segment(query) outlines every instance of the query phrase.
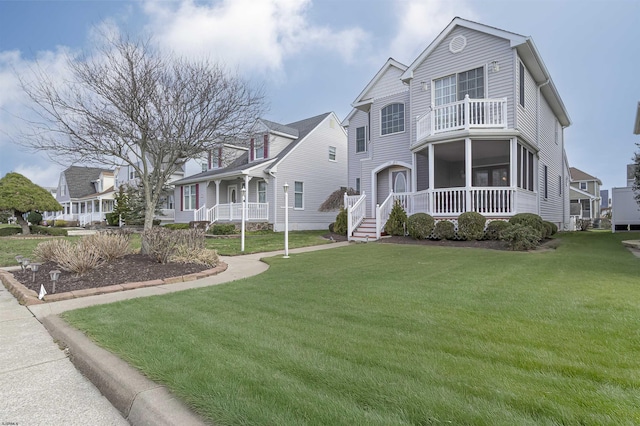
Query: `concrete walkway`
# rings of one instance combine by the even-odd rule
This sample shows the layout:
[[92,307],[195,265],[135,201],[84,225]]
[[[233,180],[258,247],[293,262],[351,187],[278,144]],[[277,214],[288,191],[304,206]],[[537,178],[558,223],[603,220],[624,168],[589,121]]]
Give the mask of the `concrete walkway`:
[[[229,267],[221,274],[194,281],[150,287],[22,307],[4,287],[0,286],[0,408],[1,424],[36,425],[112,425],[131,424],[177,425],[202,424],[202,420],[176,399],[163,387],[151,382],[123,361],[95,345],[81,333],[69,327],[55,315],[70,310],[117,301],[221,284],[256,275],[269,268],[260,258],[282,255],[282,251],[221,258]],[[290,255],[347,246],[346,242],[290,250]],[[59,348],[54,339],[66,349]]]

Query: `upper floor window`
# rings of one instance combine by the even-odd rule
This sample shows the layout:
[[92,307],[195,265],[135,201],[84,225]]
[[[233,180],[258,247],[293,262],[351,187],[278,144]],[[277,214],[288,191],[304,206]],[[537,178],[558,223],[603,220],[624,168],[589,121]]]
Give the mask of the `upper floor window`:
[[398,103],[393,103],[381,109],[381,134],[383,135],[401,132],[404,132],[404,104]]
[[366,151],[366,127],[360,127],[356,128],[356,151],[357,153]]
[[478,68],[440,78],[434,81],[434,104],[438,106],[456,102],[464,99],[466,95],[473,99],[480,99],[484,98],[484,66]]
[[329,146],[329,160],[332,161],[336,161],[336,147],[332,146]]
[[201,163],[201,170],[202,172],[206,172],[208,169],[208,164],[204,163]]
[[586,192],[587,188],[587,182],[580,182],[580,188],[581,190],[585,190]]
[[262,145],[260,146],[256,146],[255,149],[254,159],[263,159],[264,157],[264,146]]

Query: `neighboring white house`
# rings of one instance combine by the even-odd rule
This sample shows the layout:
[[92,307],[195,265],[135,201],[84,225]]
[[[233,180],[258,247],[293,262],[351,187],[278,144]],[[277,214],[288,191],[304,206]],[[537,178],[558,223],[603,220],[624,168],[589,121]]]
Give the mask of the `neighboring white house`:
[[581,219],[588,219],[592,220],[600,218],[601,204],[600,187],[603,185],[600,179],[572,166],[570,172],[571,181],[570,186],[570,202],[571,216]]
[[[319,212],[318,208],[332,192],[347,185],[347,141],[346,134],[335,114],[331,112],[284,125],[263,119],[258,119],[252,130],[253,137],[248,144],[249,148],[226,146],[211,155],[210,170],[174,182],[175,186],[176,211],[175,218],[176,223],[187,223],[193,221],[206,221],[210,223],[238,223],[241,219],[242,193],[245,188],[247,220],[251,223],[267,224],[275,231],[282,231],[284,227],[284,184],[288,184],[289,209],[289,227],[293,230],[324,229],[335,220],[336,212]],[[225,165],[223,158],[231,163]]]
[[[631,230],[640,230],[640,207],[635,198],[635,194],[633,187],[635,180],[636,164],[629,164],[626,169],[627,187],[612,188],[611,206],[612,208],[612,231]],[[634,130],[634,134],[640,135],[640,101],[637,106],[636,116]]]
[[[63,211],[56,214],[55,219],[71,222],[78,222],[78,225],[83,226],[96,222],[101,222],[105,220],[105,214],[113,211],[114,203],[114,171],[107,169],[88,167],[72,166],[61,172],[55,198],[63,206]],[[51,216],[46,218],[50,220]]]
[[521,212],[535,213],[565,229],[569,223],[569,173],[564,144],[564,128],[570,125],[570,119],[548,71],[531,38],[456,17],[408,67],[390,58],[351,104],[354,108],[342,124],[348,129],[349,153],[348,186],[361,190],[361,196],[346,198],[350,211],[350,234],[360,223],[375,224],[375,231],[367,234],[370,238],[378,238],[395,200],[401,201],[408,214],[426,212],[438,219],[454,219],[463,212],[476,211],[491,219],[506,218]]

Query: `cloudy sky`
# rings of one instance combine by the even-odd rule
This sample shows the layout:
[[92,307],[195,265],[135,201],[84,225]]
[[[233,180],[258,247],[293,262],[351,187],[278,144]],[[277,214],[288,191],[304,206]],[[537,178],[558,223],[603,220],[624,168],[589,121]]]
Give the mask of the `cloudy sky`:
[[129,1],[125,0],[61,1],[0,0],[0,177],[11,171],[20,172],[42,186],[56,186],[59,173],[64,167],[51,162],[45,154],[26,152],[12,142],[12,135],[21,128],[27,109],[26,101],[17,84],[16,73],[25,73],[37,61],[49,71],[64,77],[64,56],[91,50],[97,27],[115,26],[129,33],[150,35],[163,47],[191,56],[207,55],[240,72],[244,77],[264,86],[271,104],[266,119],[286,123],[333,110],[342,119],[350,112],[350,104],[389,56],[408,65],[456,15],[533,38],[569,112],[573,125],[566,130],[567,152],[571,165],[600,178],[606,188],[625,185],[625,167],[640,141],[640,136],[632,135],[635,113],[640,96],[640,24],[640,2],[636,0],[501,0],[295,0]]

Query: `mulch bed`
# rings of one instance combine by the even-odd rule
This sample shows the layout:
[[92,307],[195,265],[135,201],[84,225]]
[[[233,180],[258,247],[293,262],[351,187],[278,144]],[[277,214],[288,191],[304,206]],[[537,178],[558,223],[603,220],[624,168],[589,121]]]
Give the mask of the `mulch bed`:
[[41,290],[39,286],[44,285],[47,292],[51,293],[52,287],[49,272],[58,269],[61,273],[56,285],[56,293],[102,287],[126,283],[162,279],[195,273],[209,269],[208,265],[172,263],[162,264],[158,263],[148,256],[139,254],[130,254],[105,264],[80,276],[63,270],[52,262],[42,263],[33,282],[33,274],[29,268],[25,271],[14,271],[13,274],[16,280],[37,293]]

